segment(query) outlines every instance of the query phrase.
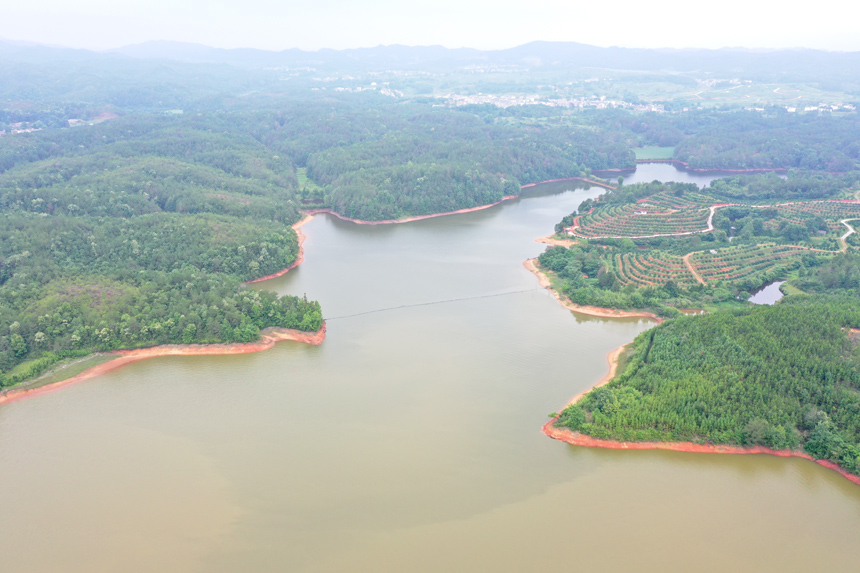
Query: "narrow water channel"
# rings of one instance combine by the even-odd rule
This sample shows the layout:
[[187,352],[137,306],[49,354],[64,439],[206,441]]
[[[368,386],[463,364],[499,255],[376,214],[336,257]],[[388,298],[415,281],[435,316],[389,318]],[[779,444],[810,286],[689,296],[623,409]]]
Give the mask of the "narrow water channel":
[[392,226],[359,226],[321,215],[305,226],[305,263],[286,276],[257,286],[319,299],[329,320],[327,341],[318,348],[283,342],[264,354],[214,357],[168,357],[144,361],[61,391],[0,407],[0,474],[7,493],[0,516],[4,571],[516,571],[553,570],[720,571],[855,570],[860,556],[860,487],[808,461],[764,456],[721,456],[649,451],[589,450],[550,440],[539,432],[549,413],[606,374],[606,354],[652,325],[642,319],[601,320],[566,312],[521,265],[546,247],[534,241],[581,202],[602,192],[559,185],[536,190],[527,197],[480,212]]

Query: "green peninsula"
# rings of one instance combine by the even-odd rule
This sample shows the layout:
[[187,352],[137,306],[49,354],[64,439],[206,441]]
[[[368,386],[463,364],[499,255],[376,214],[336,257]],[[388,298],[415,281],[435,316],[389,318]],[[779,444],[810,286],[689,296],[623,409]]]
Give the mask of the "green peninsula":
[[750,307],[670,320],[638,336],[623,358],[624,365],[619,375],[606,385],[593,390],[561,413],[556,424],[595,438],[629,442],[684,442],[746,446],[764,446],[776,450],[801,449],[816,458],[833,462],[849,472],[860,475],[860,338],[853,329],[860,327],[860,309],[854,296],[825,297],[793,296],[773,306]]

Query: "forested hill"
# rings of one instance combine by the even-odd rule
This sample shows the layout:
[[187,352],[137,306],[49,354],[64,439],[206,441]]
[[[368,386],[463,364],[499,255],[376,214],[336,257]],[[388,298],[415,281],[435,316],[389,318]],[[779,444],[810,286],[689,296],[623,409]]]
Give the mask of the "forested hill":
[[561,414],[558,424],[594,437],[626,441],[685,441],[716,444],[762,445],[775,449],[803,449],[816,458],[831,460],[851,472],[860,475],[860,338],[851,330],[860,327],[860,310],[855,297],[821,298],[804,296],[789,298],[773,307],[764,306],[674,319],[638,336],[631,348],[623,372],[609,384],[594,390]]
[[[577,111],[543,106],[443,106],[432,100],[386,98],[380,93],[291,97],[256,93],[253,97],[207,96],[200,100],[171,87],[156,108],[176,100],[196,111],[140,112],[129,108],[101,113],[100,100],[67,101],[49,89],[45,105],[34,103],[42,92],[25,82],[17,87],[0,86],[28,102],[5,105],[0,118],[0,288],[0,382],[7,384],[26,378],[65,355],[167,342],[249,340],[268,325],[316,329],[322,321],[317,303],[250,293],[239,288],[241,281],[278,271],[292,263],[298,250],[291,226],[304,208],[328,207],[348,217],[378,221],[482,206],[519,192],[522,184],[567,177],[590,176],[592,170],[633,168],[635,146],[691,141],[718,132],[722,123],[738,127],[747,115],[720,111],[659,115],[606,110]],[[566,253],[578,260],[548,262],[569,272],[575,290],[607,305],[680,304],[688,292],[701,293],[698,285],[666,281],[641,289],[642,299],[620,282],[625,277],[600,270],[609,263],[623,265],[640,255],[630,241]],[[837,213],[780,215],[786,226],[768,214],[732,209],[713,219],[719,230],[701,235],[713,252],[726,243],[735,226],[745,242],[747,226],[752,236],[800,235],[811,247],[833,250],[838,224]],[[804,138],[832,125],[839,136],[812,149],[818,158],[830,168],[856,160],[856,143],[848,140],[854,116],[821,116],[798,122]],[[775,180],[761,186],[741,178],[726,183],[719,191],[724,197],[785,191]],[[798,196],[833,196],[833,184],[816,175],[794,175],[806,181]],[[689,220],[673,215],[673,224],[703,226],[706,213],[701,207]],[[707,296],[724,302],[736,294],[715,284]],[[700,248],[693,238],[672,241],[685,255]],[[633,203],[624,207],[638,223],[662,223],[635,214]],[[806,225],[788,224],[799,217]],[[706,155],[718,153],[705,145]]]
[[[489,125],[471,113],[415,108],[390,111],[388,116],[376,120],[385,124],[378,136],[331,147],[307,157],[307,176],[327,190],[327,203],[337,212],[353,218],[376,220],[449,211],[492,203],[507,195],[519,194],[521,185],[551,179],[587,175],[591,169],[632,168],[636,159],[619,134],[601,129],[517,126],[513,127]],[[366,123],[367,117],[359,112],[358,125]]]
[[[860,121],[855,114],[839,117],[791,113],[783,109],[775,109],[772,113],[742,112],[721,115],[717,121],[703,114],[694,114],[690,119],[698,115],[704,124],[694,127],[687,124],[686,129],[695,129],[695,134],[678,142],[674,157],[694,169],[712,170],[727,169],[804,169],[837,172],[851,171],[860,167]],[[680,124],[688,123],[681,119]]]
[[350,217],[385,219],[440,212],[487,204],[519,192],[520,183],[589,173],[589,168],[632,166],[633,154],[614,132],[592,128],[579,130],[491,125],[474,114],[426,106],[382,105],[360,101],[295,102],[274,109],[180,115],[129,114],[91,125],[0,136],[0,385],[10,385],[38,373],[60,359],[96,351],[168,343],[250,341],[263,328],[276,325],[316,331],[323,319],[317,302],[244,290],[240,282],[282,270],[294,261],[299,249],[291,225],[300,219],[300,207],[327,205]]
[[323,320],[318,302],[243,288],[240,282],[279,271],[294,262],[298,253],[296,234],[289,226],[299,218],[295,173],[288,158],[281,159],[249,134],[225,133],[218,122],[129,117],[90,127],[36,133],[0,139],[0,387],[25,380],[64,358],[98,351],[173,343],[247,342],[258,338],[260,329],[272,325],[317,331]]
[[307,178],[300,190],[304,204],[325,204],[343,215],[361,219],[380,220],[450,211],[493,203],[508,195],[518,194],[521,184],[589,174],[592,169],[633,168],[635,159],[622,134],[596,125],[578,127],[489,124],[473,113],[413,105],[324,102],[293,103],[272,111],[248,111],[173,118],[133,115],[92,126],[0,138],[0,171],[16,168],[5,175],[9,190],[2,200],[21,201],[22,208],[30,210],[33,199],[41,199],[38,208],[49,210],[91,201],[105,211],[113,198],[100,196],[92,201],[77,192],[77,202],[70,199],[70,189],[89,189],[99,194],[88,181],[94,178],[97,187],[132,191],[123,204],[136,213],[156,209],[185,211],[198,210],[236,215],[249,214],[286,222],[295,219],[298,204],[289,193],[297,189],[296,168],[306,169]]

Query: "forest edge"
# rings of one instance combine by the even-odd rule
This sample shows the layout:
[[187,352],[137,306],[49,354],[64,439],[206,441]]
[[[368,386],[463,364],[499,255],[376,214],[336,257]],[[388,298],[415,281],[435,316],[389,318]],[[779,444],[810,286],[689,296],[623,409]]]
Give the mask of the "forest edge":
[[[690,442],[626,442],[596,438],[565,428],[555,427],[559,415],[556,415],[542,427],[542,432],[548,437],[576,446],[609,449],[644,450],[656,449],[692,453],[745,454],[764,454],[782,457],[797,457],[812,461],[822,466],[835,471],[853,483],[860,485],[860,477],[845,470],[829,460],[817,459],[801,451],[791,450],[775,450],[761,446],[746,447],[726,445],[702,444]],[[585,307],[563,300],[551,286],[547,277],[535,265],[533,258],[524,262],[524,266],[538,277],[541,286],[549,290],[560,304],[569,310],[594,316],[607,317],[646,316],[653,319],[659,324],[663,320],[649,313],[632,313],[596,307]],[[593,390],[611,382],[616,376],[619,360],[629,343],[619,347],[608,354],[609,371],[600,381],[572,397],[560,411],[576,403]]]

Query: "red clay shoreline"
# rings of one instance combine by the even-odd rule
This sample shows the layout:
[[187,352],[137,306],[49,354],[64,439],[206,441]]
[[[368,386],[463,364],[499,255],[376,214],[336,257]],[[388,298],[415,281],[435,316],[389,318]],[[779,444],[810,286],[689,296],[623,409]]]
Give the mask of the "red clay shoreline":
[[471,208],[467,208],[453,211],[424,215],[405,217],[406,218],[373,221],[356,219],[345,216],[338,213],[329,208],[311,209],[301,211],[307,215],[314,215],[322,213],[330,214],[342,220],[363,225],[375,225],[398,224],[439,217],[451,215],[469,213],[484,210],[510,200],[518,199],[520,195],[509,195],[496,202]]
[[[520,195],[508,195],[495,202],[470,208],[466,208],[452,211],[422,215],[411,216],[398,219],[378,220],[364,220],[348,217],[337,212],[330,208],[317,208],[300,210],[305,214],[311,216],[324,213],[332,215],[342,220],[357,224],[370,225],[398,224],[439,217],[474,212],[490,208],[504,202],[520,198]],[[616,189],[613,185],[600,181],[583,177],[570,177],[568,178],[555,179],[522,185],[521,189],[531,188],[542,184],[569,181],[580,181],[608,189]],[[286,269],[278,274],[248,282],[255,282],[269,278],[276,278],[291,269]],[[293,226],[296,230],[310,219],[308,219],[300,222]]]
[[[542,426],[542,432],[549,437],[575,446],[611,449],[645,450],[658,449],[691,453],[746,454],[764,454],[782,457],[798,457],[812,461],[822,466],[835,471],[853,483],[860,485],[860,477],[845,470],[833,462],[814,458],[805,452],[789,450],[773,450],[762,446],[746,447],[725,445],[699,444],[691,442],[625,442],[595,438],[564,428],[559,428],[554,425],[558,420],[558,415]],[[524,260],[523,266],[537,277],[540,285],[550,291],[560,304],[571,311],[599,317],[641,317],[652,318],[659,324],[663,320],[652,313],[625,311],[596,307],[578,305],[562,298],[560,294],[552,288],[549,277],[538,268],[535,259]],[[612,381],[615,377],[619,359],[627,345],[626,343],[608,354],[609,371],[599,382],[577,394],[566,403],[562,410],[582,399],[587,393]],[[547,238],[536,239],[536,241],[552,244]]]
[[313,219],[313,214],[306,214],[306,216],[298,222],[292,225],[292,227],[296,232],[299,248],[299,252],[294,262],[286,268],[273,274],[248,281],[244,284],[251,284],[268,280],[280,277],[301,264],[304,260],[304,249],[303,245],[306,239],[306,235],[301,231],[301,227]]
[[[835,471],[853,483],[860,485],[860,477],[845,470],[833,462],[814,458],[805,452],[790,450],[775,450],[761,446],[747,447],[711,444],[701,444],[690,442],[627,442],[596,438],[573,431],[567,428],[559,428],[554,425],[558,420],[558,415],[542,426],[542,432],[549,437],[575,446],[611,449],[640,450],[651,450],[656,449],[692,453],[736,454],[742,455],[755,454],[764,454],[782,457],[798,457],[812,461],[822,466]],[[563,409],[577,402],[589,392],[610,382],[615,376],[619,358],[626,346],[626,343],[609,354],[610,371],[598,383],[574,396]]]
[[[452,211],[422,215],[411,216],[398,219],[378,220],[362,220],[345,216],[329,208],[306,209],[300,212],[311,216],[322,213],[329,214],[345,221],[363,225],[375,225],[398,224],[439,217],[474,212],[487,209],[508,201],[520,198],[520,195],[508,195],[495,202],[470,208],[466,208]],[[612,190],[614,186],[605,182],[582,177],[565,178],[549,180],[523,185],[520,189],[525,189],[548,183],[571,181],[580,181]],[[287,269],[277,274],[250,282],[254,282],[280,276],[291,269]],[[305,219],[296,226],[304,225]]]
[[[264,351],[273,347],[276,342],[290,340],[317,346],[324,341],[326,334],[326,324],[315,332],[308,332],[285,328],[271,327],[261,330],[261,339],[252,343],[163,345],[146,348],[113,351],[108,354],[117,356],[114,359],[92,367],[72,377],[53,383],[33,388],[21,387],[9,389],[0,393],[0,405],[55,391],[64,387],[84,381],[117,369],[127,364],[148,358],[164,356],[219,355],[245,354]],[[314,217],[308,215],[291,227],[298,233],[299,253],[296,259],[289,267],[271,275],[248,281],[244,284],[255,283],[282,276],[303,262],[304,258],[303,244],[306,238],[300,228]]]
[[[54,391],[66,386],[90,379],[121,367],[126,364],[152,357],[174,355],[222,355],[252,353],[271,349],[277,341],[290,340],[315,345],[321,344],[325,338],[326,326],[324,322],[322,328],[313,334],[292,329],[270,328],[262,330],[260,341],[244,344],[218,344],[164,345],[147,348],[115,351],[108,353],[117,357],[95,366],[67,379],[33,388],[21,387],[13,388],[0,392],[0,405]],[[273,274],[248,281],[243,284],[252,284],[283,276],[304,261],[304,242],[306,237],[300,228],[313,219],[313,215],[320,213],[330,213],[339,218],[359,224],[375,225],[379,224],[402,223],[441,216],[471,212],[486,209],[506,201],[519,198],[519,195],[504,196],[500,201],[491,204],[449,212],[384,221],[363,221],[345,217],[329,209],[314,209],[302,211],[305,217],[291,226],[296,232],[300,251],[295,261],[286,268]]]
[[570,311],[591,316],[606,318],[624,318],[635,317],[653,319],[657,324],[661,323],[663,319],[652,313],[644,311],[629,311],[600,307],[581,305],[572,302],[566,299],[552,287],[548,276],[539,269],[535,263],[536,259],[529,259],[523,262],[523,266],[537,277],[540,285],[548,290],[560,304]]
[[272,327],[263,330],[259,341],[248,343],[215,344],[163,345],[146,348],[114,351],[107,354],[116,356],[116,358],[88,369],[72,377],[50,384],[33,388],[13,388],[0,394],[0,404],[13,402],[58,390],[64,387],[90,379],[117,369],[127,364],[154,357],[169,356],[218,355],[246,354],[264,351],[272,348],[277,342],[289,340],[318,346],[325,340],[326,328],[325,322],[317,332],[307,332],[291,329]]

